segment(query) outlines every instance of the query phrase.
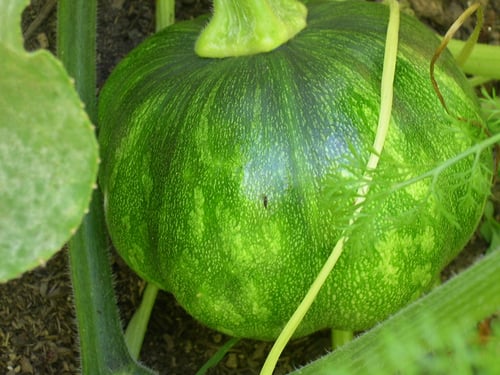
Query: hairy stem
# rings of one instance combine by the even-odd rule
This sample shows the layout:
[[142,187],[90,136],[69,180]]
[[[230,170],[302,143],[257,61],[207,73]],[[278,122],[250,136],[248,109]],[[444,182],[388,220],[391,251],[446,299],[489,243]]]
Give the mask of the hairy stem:
[[[125,344],[114,294],[107,250],[108,246],[100,191],[96,189],[87,214],[77,232],[69,243],[69,260],[79,334],[82,371],[83,375],[106,374],[152,374],[152,372],[141,367],[132,360]],[[96,99],[95,95],[96,79],[96,0],[60,0],[58,6],[58,54],[69,73],[75,80],[77,90],[86,107],[89,116],[95,123],[96,115]]]

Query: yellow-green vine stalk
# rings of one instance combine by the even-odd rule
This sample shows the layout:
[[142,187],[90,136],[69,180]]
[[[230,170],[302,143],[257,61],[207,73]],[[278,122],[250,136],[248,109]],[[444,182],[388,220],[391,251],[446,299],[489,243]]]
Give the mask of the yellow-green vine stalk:
[[[385,142],[389,127],[392,109],[393,87],[398,46],[399,24],[399,6],[396,0],[389,1],[390,12],[385,47],[381,87],[381,99],[378,125],[372,151],[366,166],[365,179],[366,183],[359,188],[355,202],[356,209],[349,222],[349,226],[354,224],[362,210],[362,205],[369,190],[369,183],[372,173],[377,167]],[[271,375],[281,353],[312,304],[325,281],[333,269],[343,250],[345,244],[349,238],[348,234],[344,234],[339,240],[302,301],[280,334],[272,348],[261,370],[261,375]]]

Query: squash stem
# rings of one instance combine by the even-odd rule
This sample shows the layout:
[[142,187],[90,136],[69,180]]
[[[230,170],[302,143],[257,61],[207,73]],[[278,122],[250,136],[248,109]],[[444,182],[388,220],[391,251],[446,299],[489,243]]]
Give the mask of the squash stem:
[[96,82],[96,19],[97,15],[96,4],[97,0],[76,0],[72,1],[59,1],[57,11],[58,16],[57,23],[57,54],[70,76],[74,78],[76,89],[82,101],[85,105],[85,109],[90,119],[94,124],[96,123],[97,103],[95,92]]
[[332,349],[337,349],[343,346],[349,342],[354,338],[354,334],[353,331],[352,331],[339,330],[333,329],[331,335],[332,333]]
[[207,27],[202,31],[195,45],[195,51],[200,57],[219,58],[248,55],[272,51],[292,38],[306,26],[307,8],[299,0],[214,0],[214,13]]
[[[114,294],[107,249],[108,245],[103,213],[102,196],[97,188],[93,194],[88,213],[84,218],[80,227],[68,244],[70,270],[78,328],[82,371],[82,375],[105,374],[154,374],[149,370],[144,368],[132,360],[125,344]],[[96,79],[96,18],[97,0],[64,0],[58,2],[58,55],[68,72],[75,80],[76,89],[85,105],[89,116],[95,123],[96,113],[96,99],[95,95]]]
[[139,365],[131,358],[124,339],[112,283],[111,269],[109,263],[104,222],[103,218],[101,194],[96,189],[90,207],[90,211],[85,217],[79,229],[69,244],[69,259],[78,327],[82,371],[82,375],[107,374],[119,374],[124,373],[140,375],[153,374],[151,371]]
[[[464,63],[462,67],[463,71],[468,74],[480,76],[492,79],[500,80],[500,46],[489,45],[478,43],[473,48],[470,55]],[[462,50],[466,42],[458,40],[452,39],[448,43],[447,47],[454,56],[457,56]]]
[[488,77],[477,76],[473,76],[469,78],[468,77],[468,81],[470,85],[470,86],[474,87],[481,86],[491,81],[492,81],[492,79]]
[[155,27],[157,32],[174,23],[175,21],[175,0],[156,0],[156,8],[155,15],[156,23]]
[[[393,0],[389,2],[390,12],[386,39],[381,86],[381,100],[378,124],[372,152],[366,166],[365,179],[367,183],[361,186],[358,190],[357,198],[354,203],[357,207],[349,223],[351,227],[361,212],[362,205],[369,190],[371,175],[376,168],[383,148],[388,131],[392,109],[393,87],[398,45],[399,27],[399,6],[397,1]],[[278,337],[267,358],[261,371],[261,375],[271,375],[281,353],[305,315],[314,301],[322,286],[333,269],[344,248],[344,244],[349,240],[347,232],[339,240],[302,301]]]

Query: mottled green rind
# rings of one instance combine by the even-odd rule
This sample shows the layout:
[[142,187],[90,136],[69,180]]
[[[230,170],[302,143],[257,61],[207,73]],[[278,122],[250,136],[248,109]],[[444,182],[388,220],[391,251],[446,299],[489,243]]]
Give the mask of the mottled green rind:
[[[100,179],[104,191],[107,220],[114,244],[127,263],[143,278],[174,294],[187,311],[206,325],[232,335],[262,339],[274,339],[291,315],[344,230],[353,211],[352,203],[374,138],[378,114],[380,82],[388,9],[378,4],[349,2],[309,5],[308,27],[290,42],[267,54],[215,60],[196,57],[192,47],[206,19],[179,23],[148,39],[118,66],[103,89],[100,102],[101,143],[104,161]],[[432,89],[428,74],[429,62],[438,40],[415,20],[402,16],[400,51],[396,71],[393,116],[388,138],[361,217],[349,231],[351,238],[334,270],[295,335],[301,336],[326,327],[354,330],[368,329],[428,289],[444,266],[460,251],[477,225],[490,185],[491,162],[486,154],[475,165],[473,158],[464,159],[444,171],[436,180],[426,179],[388,193],[397,183],[422,174],[470,147],[481,137],[479,127],[447,116]],[[437,66],[437,78],[447,103],[457,117],[481,123],[475,96],[447,52]]]

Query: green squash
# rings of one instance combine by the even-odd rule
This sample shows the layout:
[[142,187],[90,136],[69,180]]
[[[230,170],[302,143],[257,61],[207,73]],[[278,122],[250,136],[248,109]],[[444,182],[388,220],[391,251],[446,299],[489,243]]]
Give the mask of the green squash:
[[342,234],[350,234],[342,256],[295,334],[296,338],[327,327],[364,331],[430,289],[444,266],[463,248],[478,224],[490,186],[492,163],[490,155],[464,157],[432,176],[420,177],[484,138],[476,97],[447,51],[437,63],[436,78],[452,115],[448,115],[434,93],[429,76],[429,63],[439,40],[419,22],[402,14],[392,119],[388,137],[359,219],[349,227],[356,190],[364,181],[366,162],[374,140],[379,110],[379,97],[388,9],[377,3],[309,3],[307,27],[287,43],[268,53],[221,59],[199,58],[192,49],[207,18],[180,22],[149,38],[120,63],[101,92],[99,116],[102,163],[100,181],[105,199],[106,219],[114,245],[130,267],[146,280],[171,293],[190,314],[208,326],[234,336],[271,340],[278,336]]

